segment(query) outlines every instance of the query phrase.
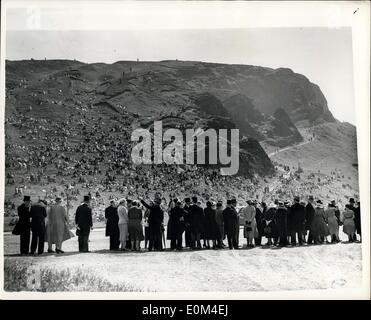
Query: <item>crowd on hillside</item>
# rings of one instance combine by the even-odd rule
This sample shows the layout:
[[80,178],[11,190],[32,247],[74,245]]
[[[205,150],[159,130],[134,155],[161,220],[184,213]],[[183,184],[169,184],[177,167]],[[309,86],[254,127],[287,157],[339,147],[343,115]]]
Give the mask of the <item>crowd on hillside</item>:
[[[237,200],[233,197],[225,201],[208,199],[205,204],[196,196],[182,200],[172,196],[168,204],[164,203],[163,198],[158,192],[152,201],[148,202],[141,197],[137,200],[127,198],[118,200],[112,199],[109,206],[105,209],[106,234],[110,239],[110,250],[121,250],[144,251],[140,242],[145,241],[144,249],[160,251],[164,250],[166,229],[171,251],[187,248],[194,250],[205,249],[240,249],[239,234],[242,225],[247,247],[264,246],[284,247],[290,245],[304,245],[340,242],[339,233],[340,227],[348,237],[349,242],[357,241],[357,233],[361,238],[361,224],[360,203],[351,198],[342,211],[336,204],[334,200],[325,205],[322,200],[309,196],[306,204],[296,195],[292,203],[279,200],[269,204],[248,200],[245,205],[237,210]],[[64,253],[61,243],[71,237],[70,222],[61,198],[57,197],[52,205],[43,200],[39,200],[32,205],[30,196],[24,196],[24,203],[17,208],[19,219],[12,233],[20,236],[20,251],[22,255],[44,253],[44,242],[48,242],[48,252]],[[93,224],[93,219],[90,196],[84,196],[83,202],[77,209],[74,217],[80,252],[89,252],[89,237]],[[168,215],[167,228],[165,228],[164,215]],[[30,243],[31,231],[32,235],[31,248]]]

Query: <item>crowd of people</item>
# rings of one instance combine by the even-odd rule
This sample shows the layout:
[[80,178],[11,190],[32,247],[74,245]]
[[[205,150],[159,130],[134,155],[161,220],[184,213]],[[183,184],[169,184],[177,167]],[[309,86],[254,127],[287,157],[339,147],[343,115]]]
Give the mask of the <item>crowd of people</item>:
[[[336,243],[340,242],[339,233],[340,227],[348,237],[349,242],[361,241],[361,224],[360,203],[351,198],[341,211],[334,200],[325,205],[322,200],[309,196],[307,202],[302,201],[298,195],[294,197],[293,202],[277,200],[269,204],[250,199],[239,209],[236,198],[232,197],[224,203],[220,200],[208,199],[204,202],[196,196],[179,199],[173,195],[168,203],[164,203],[164,198],[157,192],[152,200],[148,202],[141,197],[136,201],[130,198],[110,199],[110,205],[105,209],[106,235],[110,239],[109,249],[114,251],[121,250],[142,251],[146,249],[150,251],[163,251],[166,245],[165,236],[170,242],[170,250],[182,250],[187,247],[192,250],[209,249],[239,249],[244,246],[239,243],[241,226],[248,248],[259,246],[286,247],[284,246]],[[21,255],[34,254],[44,254],[44,242],[48,243],[48,253],[63,253],[62,242],[74,236],[70,229],[70,222],[61,198],[57,197],[52,205],[40,199],[33,205],[29,196],[24,196],[24,203],[17,208],[19,219],[12,233],[20,236],[20,251]],[[79,252],[89,252],[89,237],[93,224],[91,197],[86,195],[76,211],[74,222],[78,238]],[[165,228],[165,213],[169,217]],[[30,247],[31,231],[32,238]]]

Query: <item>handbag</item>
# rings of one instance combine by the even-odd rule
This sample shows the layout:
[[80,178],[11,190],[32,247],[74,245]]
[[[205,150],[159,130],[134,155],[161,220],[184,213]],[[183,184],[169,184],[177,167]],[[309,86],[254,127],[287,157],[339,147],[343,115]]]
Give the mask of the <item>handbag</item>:
[[251,223],[246,222],[245,230],[248,232],[252,231]]
[[19,223],[18,221],[12,231],[12,234],[15,235],[20,235],[21,233],[21,228],[19,224]]
[[264,228],[264,233],[266,234],[270,234],[271,232],[271,227],[268,226]]

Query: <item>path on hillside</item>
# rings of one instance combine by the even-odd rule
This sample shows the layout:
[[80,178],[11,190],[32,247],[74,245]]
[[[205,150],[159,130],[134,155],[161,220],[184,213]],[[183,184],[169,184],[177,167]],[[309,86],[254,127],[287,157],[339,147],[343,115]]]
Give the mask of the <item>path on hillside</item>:
[[305,141],[301,143],[297,144],[287,147],[280,149],[279,150],[268,154],[269,157],[271,157],[281,152],[286,151],[287,151],[293,148],[302,146],[314,141],[315,140],[310,141],[310,140],[306,141]]

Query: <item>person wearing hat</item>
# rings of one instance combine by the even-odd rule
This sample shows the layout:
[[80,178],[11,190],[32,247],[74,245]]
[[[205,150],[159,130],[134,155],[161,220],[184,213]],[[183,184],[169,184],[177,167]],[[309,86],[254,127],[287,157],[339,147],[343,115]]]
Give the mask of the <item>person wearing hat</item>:
[[120,201],[119,199],[119,205],[117,211],[119,219],[118,224],[119,232],[120,250],[125,251],[128,238],[128,211],[126,205],[126,201],[125,199],[121,199]]
[[182,250],[182,236],[185,229],[184,220],[185,211],[180,200],[174,199],[175,206],[170,209],[169,218],[167,226],[167,239],[171,241],[170,250]]
[[55,204],[51,205],[49,210],[47,210],[47,222],[46,231],[48,246],[48,253],[54,253],[52,246],[54,243],[56,248],[55,252],[59,254],[60,253],[65,253],[62,249],[62,245],[63,241],[70,239],[69,226],[69,218],[67,215],[66,209],[61,205],[62,201],[61,197],[56,197]]
[[240,216],[243,222],[244,226],[244,236],[247,240],[247,247],[254,247],[253,239],[257,236],[258,232],[256,225],[256,218],[255,220],[256,213],[256,209],[253,202],[249,200],[246,207],[241,208],[240,212]]
[[342,216],[343,228],[343,232],[348,235],[349,241],[350,242],[354,242],[356,229],[355,227],[354,216],[354,212],[352,209],[352,208],[351,204],[346,204],[345,207],[345,209]]
[[154,201],[152,205],[147,204],[141,196],[139,198],[144,207],[149,210],[148,219],[148,239],[149,237],[148,249],[149,251],[156,250],[161,251],[163,250],[162,243],[163,221],[164,217],[164,213],[161,207],[162,198],[157,194],[156,195]]
[[[268,205],[266,210],[263,215],[263,233],[266,238],[267,238],[267,243],[264,245],[269,246],[275,245],[278,243],[277,230],[275,221],[276,211],[276,204],[272,203]],[[273,243],[272,241],[273,238]]]
[[221,249],[225,246],[224,245],[223,241],[225,237],[224,227],[223,214],[223,203],[221,200],[217,202],[216,207],[216,211],[215,218],[218,229],[216,245],[217,245],[217,248]]
[[35,254],[36,250],[40,256],[44,251],[45,229],[46,228],[45,223],[45,219],[47,216],[46,208],[47,204],[45,200],[39,200],[38,203],[31,206],[30,214],[31,216],[31,224],[32,236],[30,252],[31,254]]
[[257,226],[257,233],[254,240],[255,241],[255,245],[260,246],[261,244],[262,237],[263,233],[263,207],[262,209],[258,206],[258,202],[255,200],[253,205],[254,205],[256,213],[255,218]]
[[238,249],[237,234],[237,228],[239,228],[239,218],[237,212],[233,206],[232,201],[233,200],[227,200],[227,205],[223,212],[223,219],[224,223],[225,233],[227,235],[228,245],[230,250],[234,249]]
[[329,232],[331,237],[331,243],[336,243],[340,242],[339,235],[339,225],[338,220],[336,214],[336,207],[332,202],[328,204],[328,208],[325,211],[325,218],[328,225]]
[[190,226],[192,238],[191,249],[200,249],[202,248],[201,243],[201,234],[202,234],[204,230],[203,226],[204,220],[204,214],[203,210],[199,204],[198,205],[198,200],[196,196],[192,196],[192,204],[189,210],[190,220]]
[[237,232],[236,235],[237,245],[237,249],[239,249],[239,245],[240,231],[240,216],[238,211],[237,213],[237,200],[234,196],[231,200],[231,208],[236,211],[238,219],[236,227]]
[[305,227],[305,210],[304,206],[300,204],[300,200],[299,196],[295,196],[294,199],[294,203],[291,207],[289,212],[290,218],[291,243],[292,245],[296,245],[296,234],[297,236],[299,245],[303,245],[304,239],[303,240],[303,235]]
[[327,225],[325,221],[325,215],[323,203],[321,200],[317,200],[316,203],[314,216],[312,220],[311,229],[314,241],[314,244],[322,244],[323,242],[329,234],[329,230]]
[[184,207],[185,212],[184,214],[185,232],[185,247],[191,248],[192,246],[192,237],[190,225],[190,217],[191,199],[188,197],[184,199],[185,204]]
[[142,225],[143,213],[141,209],[139,208],[140,204],[139,201],[132,201],[132,205],[130,209],[128,211],[128,231],[130,235],[131,245],[131,250],[134,251],[141,251],[140,242],[144,240],[143,229]]
[[312,244],[314,241],[313,235],[311,231],[311,227],[313,219],[315,213],[314,204],[314,198],[311,194],[308,198],[308,202],[305,208],[305,212],[306,230],[309,231],[307,242],[307,244]]
[[116,204],[115,200],[111,200],[110,202],[110,206],[109,206],[105,209],[106,229],[106,237],[110,237],[110,250],[113,251],[117,251],[119,248],[120,242],[119,238],[120,232],[118,224],[119,220],[119,218]]
[[31,228],[30,215],[31,205],[31,201],[30,196],[24,196],[23,202],[17,209],[19,219],[17,223],[16,227],[20,236],[20,251],[21,255],[27,255],[29,252],[30,240]]
[[[361,218],[360,207],[360,203],[358,200],[357,205],[357,206],[354,211],[354,219],[355,223],[356,233],[359,234],[360,238],[360,243],[361,241]],[[356,237],[355,240],[357,240]]]
[[[356,215],[355,199],[354,198],[350,198],[349,201],[349,207],[354,213],[354,220],[357,230],[357,225],[359,230],[360,228],[360,216]],[[355,232],[354,235],[354,241],[357,241],[357,237]]]
[[278,201],[278,208],[277,208],[275,217],[278,235],[279,241],[278,246],[283,247],[287,245],[288,230],[287,225],[287,220],[288,212],[286,207],[285,206],[283,201]]
[[206,242],[206,247],[210,249],[210,245],[209,241],[211,240],[213,245],[213,249],[216,249],[216,241],[220,238],[218,225],[216,221],[216,205],[215,203],[211,201],[207,201],[206,206],[204,210],[204,215],[205,219],[204,224],[204,230]]
[[83,203],[77,208],[75,218],[75,223],[77,227],[77,231],[79,247],[79,252],[89,252],[89,245],[88,247],[90,231],[93,227],[92,214],[92,210],[89,205],[90,205],[90,196],[84,196]]
[[[128,232],[128,235],[126,243],[126,247],[124,247],[128,250],[131,250],[131,243],[132,243],[130,238],[130,234]],[[127,212],[132,206],[132,202],[134,201],[130,198],[128,198],[126,199],[127,207]]]

